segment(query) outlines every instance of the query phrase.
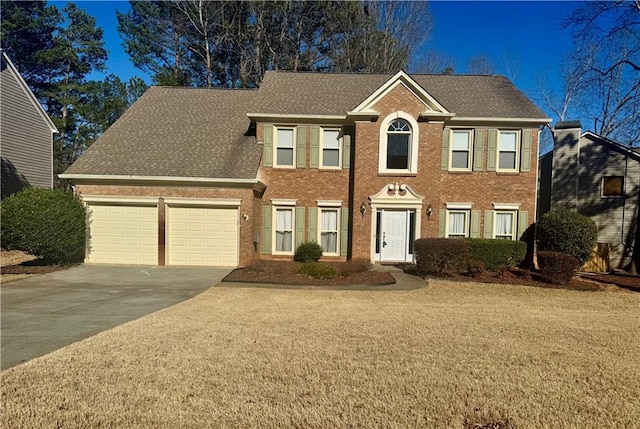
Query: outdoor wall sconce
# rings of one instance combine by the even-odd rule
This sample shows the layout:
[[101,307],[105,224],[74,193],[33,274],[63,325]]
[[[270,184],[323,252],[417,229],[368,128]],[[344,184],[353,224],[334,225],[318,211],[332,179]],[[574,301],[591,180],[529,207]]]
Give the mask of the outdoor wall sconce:
[[242,219],[245,221],[248,221],[249,217],[249,215],[245,213],[242,215]]
[[364,216],[366,212],[366,206],[365,202],[362,202],[361,206],[360,207],[360,212],[362,216]]
[[430,203],[426,210],[426,214],[427,218],[430,218],[433,213],[433,208],[431,204]]

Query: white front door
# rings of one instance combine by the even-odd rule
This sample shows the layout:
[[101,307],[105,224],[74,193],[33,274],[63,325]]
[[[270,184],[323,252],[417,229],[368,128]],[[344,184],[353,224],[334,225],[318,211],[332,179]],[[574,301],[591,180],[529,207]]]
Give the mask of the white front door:
[[384,210],[382,213],[382,221],[380,249],[381,251],[381,261],[405,261],[407,253],[407,210],[397,211]]

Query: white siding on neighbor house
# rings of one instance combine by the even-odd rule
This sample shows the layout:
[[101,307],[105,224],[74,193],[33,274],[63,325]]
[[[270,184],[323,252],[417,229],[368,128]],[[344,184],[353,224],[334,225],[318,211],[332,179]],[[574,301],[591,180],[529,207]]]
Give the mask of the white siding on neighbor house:
[[[3,179],[6,180],[5,166],[12,165],[17,175],[29,184],[34,186],[51,188],[53,183],[52,154],[52,131],[21,86],[6,62],[2,58],[2,70],[0,74],[0,151],[3,162]],[[3,188],[11,186],[11,183],[3,183]]]

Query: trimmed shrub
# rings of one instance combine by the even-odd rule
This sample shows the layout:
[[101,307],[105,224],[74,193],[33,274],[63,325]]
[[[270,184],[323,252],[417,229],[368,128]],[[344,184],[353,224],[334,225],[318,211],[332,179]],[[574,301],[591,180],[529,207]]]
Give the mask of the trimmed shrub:
[[597,227],[594,221],[588,217],[574,211],[562,209],[551,211],[542,216],[537,224],[536,231],[538,250],[545,251],[563,252],[571,255],[577,259],[580,265],[584,264],[589,258],[596,243],[597,237]]
[[485,265],[483,262],[476,260],[470,260],[468,266],[468,274],[472,277],[477,278],[483,273],[487,270]]
[[318,243],[314,242],[306,242],[300,244],[296,249],[294,257],[294,261],[299,262],[306,262],[317,261],[321,258],[323,253],[321,247]]
[[469,245],[465,240],[455,239],[433,238],[424,238],[416,240],[414,248],[415,248],[417,271],[420,276],[429,275],[442,276],[453,274],[462,274],[468,269],[469,257]]
[[469,256],[472,261],[478,261],[483,263],[487,270],[497,271],[510,268],[521,265],[526,255],[527,245],[524,241],[520,241],[489,239],[483,239],[469,238],[465,240],[469,245]]
[[302,274],[310,276],[317,279],[333,279],[338,276],[338,272],[335,268],[328,265],[313,261],[311,261],[302,263],[298,270],[298,274]]
[[0,211],[2,223],[1,238],[3,247],[23,251],[39,257],[50,263],[63,264],[82,262],[85,255],[87,231],[87,213],[83,204],[73,193],[62,190],[53,190],[29,187],[7,198],[2,202]]
[[538,262],[541,273],[546,279],[555,284],[568,284],[580,266],[579,261],[574,257],[566,253],[549,251],[541,251],[537,253]]

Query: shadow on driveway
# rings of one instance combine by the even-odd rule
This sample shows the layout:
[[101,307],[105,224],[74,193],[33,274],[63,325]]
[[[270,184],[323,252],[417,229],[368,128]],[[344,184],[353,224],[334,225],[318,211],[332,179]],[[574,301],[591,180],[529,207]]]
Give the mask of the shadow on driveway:
[[217,284],[230,272],[231,268],[199,267],[157,267],[102,265],[82,265],[65,270],[11,282],[1,286],[1,369],[3,370],[119,325],[186,300]]

